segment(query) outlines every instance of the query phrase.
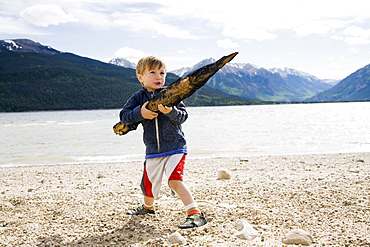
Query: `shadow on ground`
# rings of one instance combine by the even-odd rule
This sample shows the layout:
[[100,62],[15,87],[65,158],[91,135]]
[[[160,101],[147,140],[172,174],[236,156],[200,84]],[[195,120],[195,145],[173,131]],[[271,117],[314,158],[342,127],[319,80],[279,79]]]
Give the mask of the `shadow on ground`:
[[161,246],[166,240],[162,237],[171,234],[174,230],[167,227],[158,227],[158,221],[154,225],[146,222],[145,218],[142,217],[132,216],[128,220],[123,226],[120,226],[113,230],[100,233],[94,233],[85,237],[71,240],[66,240],[66,238],[59,235],[39,237],[37,246],[107,246],[128,246],[145,242],[151,246]]

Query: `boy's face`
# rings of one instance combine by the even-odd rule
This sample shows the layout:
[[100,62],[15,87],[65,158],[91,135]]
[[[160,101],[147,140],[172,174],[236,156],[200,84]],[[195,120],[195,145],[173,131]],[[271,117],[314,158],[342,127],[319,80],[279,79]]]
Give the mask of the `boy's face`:
[[158,68],[146,69],[145,69],[143,74],[137,74],[138,79],[147,90],[149,92],[153,92],[158,89],[159,89],[164,86],[166,74],[166,69],[163,67],[160,68],[156,67]]

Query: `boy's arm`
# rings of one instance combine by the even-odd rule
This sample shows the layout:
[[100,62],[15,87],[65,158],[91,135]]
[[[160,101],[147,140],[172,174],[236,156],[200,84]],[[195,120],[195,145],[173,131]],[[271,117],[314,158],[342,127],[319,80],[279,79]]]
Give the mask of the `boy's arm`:
[[173,106],[172,109],[173,110],[165,115],[168,116],[172,122],[179,125],[183,123],[187,120],[188,116],[188,114],[186,110],[185,105],[183,102],[180,102],[177,106]]
[[134,96],[130,98],[123,107],[123,108],[120,112],[120,120],[122,123],[129,124],[135,124],[140,122],[145,119],[141,116],[140,110],[141,112],[141,106],[137,99]]

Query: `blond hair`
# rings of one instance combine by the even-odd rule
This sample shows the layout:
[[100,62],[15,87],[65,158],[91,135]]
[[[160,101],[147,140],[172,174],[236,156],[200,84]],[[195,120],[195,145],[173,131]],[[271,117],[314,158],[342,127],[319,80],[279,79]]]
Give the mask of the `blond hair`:
[[136,74],[138,74],[143,75],[145,70],[146,69],[150,70],[157,67],[157,68],[161,68],[164,67],[166,71],[166,66],[164,62],[158,58],[154,56],[148,56],[140,59],[136,67]]

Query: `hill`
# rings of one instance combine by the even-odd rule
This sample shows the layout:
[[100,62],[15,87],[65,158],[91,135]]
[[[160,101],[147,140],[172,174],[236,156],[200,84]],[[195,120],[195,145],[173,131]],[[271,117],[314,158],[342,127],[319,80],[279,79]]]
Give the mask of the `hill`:
[[48,54],[28,52],[15,52],[0,48],[0,111],[6,112],[17,111],[71,110],[115,108],[122,107],[124,101],[130,96],[132,92],[139,89],[141,85],[136,82],[135,73],[131,70],[103,63],[95,60],[83,58],[73,54],[65,53]]
[[[104,109],[110,109],[121,108],[125,101],[136,91],[142,87],[136,78],[135,70],[114,65],[69,53],[65,53],[29,40],[1,40],[0,45],[0,112],[34,111],[61,110]],[[194,95],[194,99],[189,98],[190,105],[212,105],[245,104],[255,103],[256,102],[229,96],[212,89],[205,89]],[[169,73],[167,77],[167,84],[176,80],[179,76]]]
[[53,55],[62,53],[60,51],[56,50],[49,46],[45,46],[37,42],[31,41],[33,40],[23,39],[17,39],[15,40],[0,40],[0,47],[4,48],[10,51],[25,52],[40,53],[45,54],[49,54]]
[[311,98],[307,99],[308,102],[316,102],[339,101],[370,101],[370,64],[353,73],[328,90],[318,94]]

